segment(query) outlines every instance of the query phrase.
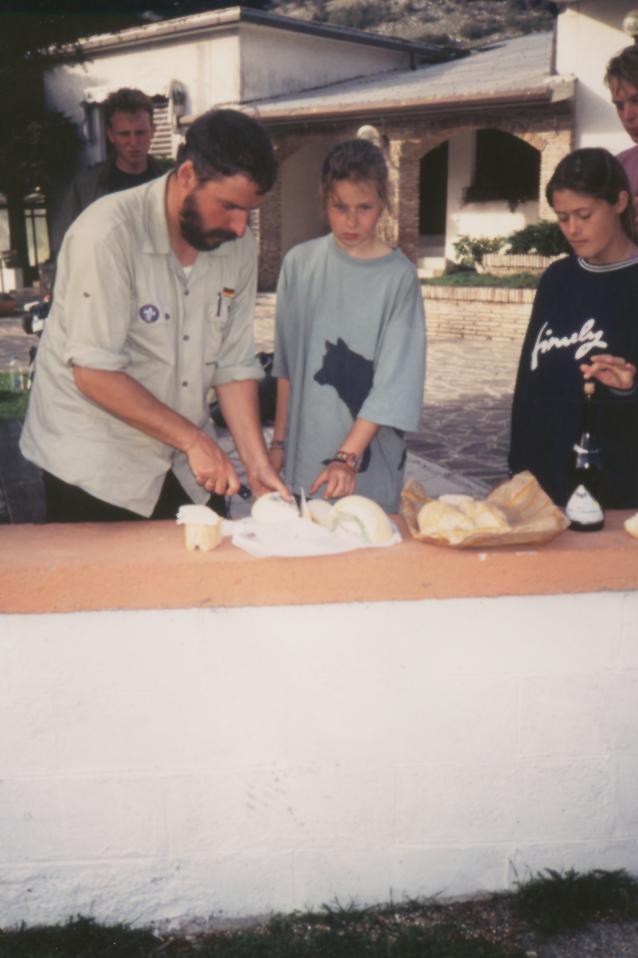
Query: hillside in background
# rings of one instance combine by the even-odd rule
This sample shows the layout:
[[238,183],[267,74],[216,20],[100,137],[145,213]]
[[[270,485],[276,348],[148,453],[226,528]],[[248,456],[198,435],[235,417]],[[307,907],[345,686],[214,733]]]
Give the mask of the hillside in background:
[[405,39],[432,43],[464,49],[473,48],[492,42],[535,31],[550,29],[557,14],[557,5],[547,0],[306,0],[274,0],[269,8],[273,13],[340,26],[346,26]]

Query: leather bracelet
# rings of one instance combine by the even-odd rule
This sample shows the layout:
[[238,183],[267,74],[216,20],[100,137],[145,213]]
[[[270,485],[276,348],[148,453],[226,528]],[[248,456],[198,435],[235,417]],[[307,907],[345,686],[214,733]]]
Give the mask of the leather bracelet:
[[330,461],[333,462],[338,462],[347,466],[355,473],[359,472],[361,465],[361,459],[362,457],[352,453],[341,450],[340,449]]

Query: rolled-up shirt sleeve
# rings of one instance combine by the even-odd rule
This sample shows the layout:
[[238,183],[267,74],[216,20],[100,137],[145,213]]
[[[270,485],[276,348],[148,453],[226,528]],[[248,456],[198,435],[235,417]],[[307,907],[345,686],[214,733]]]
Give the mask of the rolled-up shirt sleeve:
[[[65,364],[114,371],[124,370],[129,365],[126,344],[130,324],[131,298],[131,283],[130,266],[125,257],[125,245],[116,231],[97,240],[93,230],[83,229],[77,224],[64,241],[60,257],[61,274],[56,290],[64,309],[64,324],[65,338],[62,356]],[[66,282],[65,263],[72,260],[74,283]]]
[[262,379],[264,374],[256,352],[254,332],[254,313],[257,287],[256,248],[254,237],[249,232],[245,234],[243,256],[237,275],[236,284],[229,307],[229,316],[225,326],[212,384],[216,386],[235,381]]

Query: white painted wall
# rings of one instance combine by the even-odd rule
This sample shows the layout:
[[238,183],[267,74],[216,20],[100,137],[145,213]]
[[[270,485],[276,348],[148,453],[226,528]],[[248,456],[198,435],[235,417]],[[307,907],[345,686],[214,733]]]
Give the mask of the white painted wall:
[[0,924],[54,922],[79,913],[134,923],[233,918],[354,899],[362,903],[420,895],[452,895],[507,888],[516,876],[545,867],[638,869],[638,593],[458,600],[250,609],[0,616],[0,851],[3,891],[0,901]]
[[506,201],[491,201],[478,203],[467,203],[460,207],[449,212],[448,219],[454,234],[448,236],[448,248],[452,248],[452,244],[461,235],[488,237],[506,236],[517,230],[521,229],[530,223],[537,222],[539,218],[539,201],[531,201],[519,204],[513,212]]
[[[123,86],[137,87],[148,94],[166,94],[171,80],[177,79],[184,85],[187,95],[186,114],[197,115],[219,104],[231,104],[313,88],[345,79],[409,66],[408,53],[236,21],[192,36],[177,33],[173,36],[157,35],[157,24],[135,31],[136,37],[148,33],[148,42],[126,43],[126,31],[120,46],[109,45],[101,49],[90,46],[85,63],[60,66],[49,72],[45,80],[46,101],[49,107],[65,113],[87,134],[83,104],[87,91],[103,100],[104,94]],[[88,143],[84,162],[94,162],[103,158],[98,145]],[[202,21],[199,15],[179,20],[180,25]]]
[[[238,35],[230,30],[215,34],[215,40],[165,40],[146,47],[126,47],[105,53],[94,53],[93,58],[85,63],[61,66],[50,72],[46,79],[47,105],[66,113],[76,123],[84,125],[85,114],[82,103],[87,92],[97,94],[102,100],[104,91],[110,92],[124,86],[136,87],[148,94],[167,94],[171,79],[179,79],[184,85],[187,96],[186,112],[198,114],[220,103],[237,102],[240,97],[241,85]],[[94,162],[103,158],[98,148],[88,144],[86,162]],[[88,132],[82,125],[84,136]]]
[[285,30],[267,29],[254,24],[242,23],[240,27],[241,52],[242,100],[246,101],[320,87],[346,79],[375,74],[394,69],[407,69],[409,65],[408,54],[404,52]]
[[611,104],[610,93],[604,82],[604,73],[609,59],[632,42],[622,30],[622,21],[628,11],[636,8],[635,0],[583,0],[575,6],[566,8],[558,18],[556,64],[558,73],[573,74],[578,78],[575,101],[575,148],[594,146],[602,146],[615,153],[634,145],[623,129]]
[[[476,144],[476,136],[474,131],[467,130],[448,140],[448,181],[445,250],[446,259],[454,260],[456,255],[453,246],[460,233],[457,223],[459,213],[463,206],[464,192],[467,187],[471,183],[475,164]],[[481,233],[490,227],[487,220],[481,227]]]

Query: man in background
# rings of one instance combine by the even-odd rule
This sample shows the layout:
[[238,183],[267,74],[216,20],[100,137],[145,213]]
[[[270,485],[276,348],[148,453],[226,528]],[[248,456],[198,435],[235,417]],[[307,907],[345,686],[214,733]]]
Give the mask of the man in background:
[[164,170],[159,162],[149,153],[151,141],[154,134],[153,103],[142,91],[124,87],[111,94],[104,103],[103,109],[110,154],[107,160],[80,171],[73,179],[60,205],[52,230],[52,254],[57,255],[67,229],[82,211],[99,197],[143,184],[159,176]]

